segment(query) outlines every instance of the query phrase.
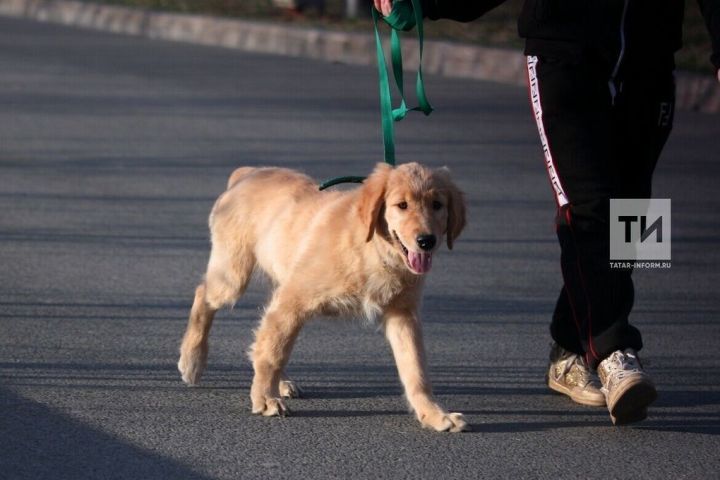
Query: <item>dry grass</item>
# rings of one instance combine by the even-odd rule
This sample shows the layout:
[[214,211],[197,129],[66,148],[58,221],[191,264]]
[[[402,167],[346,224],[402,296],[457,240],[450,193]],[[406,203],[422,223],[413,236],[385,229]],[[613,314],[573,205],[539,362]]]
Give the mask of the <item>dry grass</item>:
[[[370,0],[359,0],[362,17],[354,20],[343,19],[345,0],[325,0],[326,7],[323,16],[313,9],[308,9],[302,16],[275,8],[270,0],[94,0],[100,3],[113,3],[155,9],[238,17],[242,18],[285,22],[289,24],[330,29],[358,31],[371,31],[371,22],[369,16]],[[518,38],[516,24],[522,0],[509,0],[502,5],[486,15],[481,20],[466,24],[444,20],[436,22],[428,22],[425,26],[427,38],[433,38],[495,46],[518,48],[522,47],[522,40]],[[684,47],[677,55],[678,67],[685,69],[712,73],[712,67],[708,60],[710,53],[710,39],[696,2],[688,0],[686,7]]]

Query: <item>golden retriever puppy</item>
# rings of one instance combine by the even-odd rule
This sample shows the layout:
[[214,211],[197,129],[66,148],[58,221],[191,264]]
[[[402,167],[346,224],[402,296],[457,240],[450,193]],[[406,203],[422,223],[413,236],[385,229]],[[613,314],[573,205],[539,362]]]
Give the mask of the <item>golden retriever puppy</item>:
[[187,329],[182,342],[178,367],[186,384],[196,384],[205,368],[208,351],[208,335],[215,312],[221,307],[234,304],[243,293],[254,269],[259,267],[272,281],[275,290],[257,329],[249,354],[254,368],[254,377],[250,393],[253,413],[267,416],[286,415],[287,409],[283,397],[296,396],[298,389],[283,373],[296,337],[305,322],[317,315],[361,315],[380,322],[392,349],[408,402],[422,425],[440,431],[462,431],[467,425],[461,413],[447,413],[433,398],[426,371],[419,310],[424,276],[431,268],[434,254],[444,239],[450,249],[465,225],[465,206],[463,196],[451,180],[446,169],[433,170],[411,162],[394,168],[380,163],[361,187],[350,191],[319,191],[315,181],[297,172],[279,168],[240,168],[231,175],[227,189],[216,201],[209,218],[212,246],[207,271],[202,283],[197,287]]

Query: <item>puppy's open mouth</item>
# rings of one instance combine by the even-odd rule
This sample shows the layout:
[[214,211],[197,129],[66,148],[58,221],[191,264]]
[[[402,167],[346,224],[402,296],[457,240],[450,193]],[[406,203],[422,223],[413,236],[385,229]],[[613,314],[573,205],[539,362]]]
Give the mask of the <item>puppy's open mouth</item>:
[[432,252],[415,252],[410,250],[404,245],[395,231],[393,231],[394,237],[401,249],[405,257],[406,264],[411,271],[416,274],[424,274],[430,271],[432,264]]

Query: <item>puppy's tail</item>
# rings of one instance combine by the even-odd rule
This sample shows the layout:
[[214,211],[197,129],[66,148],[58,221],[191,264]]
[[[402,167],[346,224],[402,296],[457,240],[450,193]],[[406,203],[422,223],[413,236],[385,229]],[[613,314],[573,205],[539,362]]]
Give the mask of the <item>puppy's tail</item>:
[[231,188],[241,180],[245,177],[251,174],[257,168],[253,167],[240,167],[233,171],[228,180],[227,189]]

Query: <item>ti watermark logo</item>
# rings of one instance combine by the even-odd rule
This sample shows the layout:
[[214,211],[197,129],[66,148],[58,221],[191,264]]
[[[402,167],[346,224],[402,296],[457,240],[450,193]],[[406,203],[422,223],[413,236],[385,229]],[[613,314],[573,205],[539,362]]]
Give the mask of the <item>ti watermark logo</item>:
[[671,199],[610,199],[610,268],[671,268]]

